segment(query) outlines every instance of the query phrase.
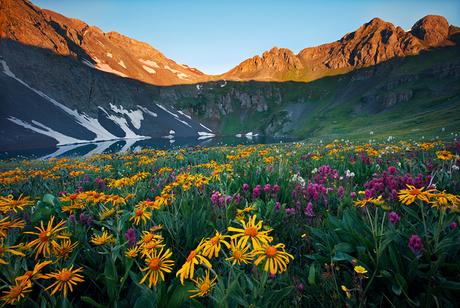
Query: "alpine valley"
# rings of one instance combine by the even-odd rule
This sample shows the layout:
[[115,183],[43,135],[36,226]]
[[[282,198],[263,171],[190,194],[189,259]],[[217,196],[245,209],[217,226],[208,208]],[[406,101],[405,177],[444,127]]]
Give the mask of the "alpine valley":
[[304,49],[297,54],[288,49],[275,47],[259,56],[248,59],[222,75],[208,75],[195,68],[176,63],[151,46],[115,32],[106,33],[81,21],[42,9],[25,0],[0,0],[0,150],[5,150],[123,139],[139,139],[151,137],[188,137],[205,138],[217,135],[223,136],[249,133],[278,137],[289,136],[301,138],[309,136],[365,136],[372,130],[376,134],[397,136],[403,134],[423,135],[444,128],[454,132],[460,125],[460,29],[452,25],[442,16],[428,15],[416,22],[408,32],[377,17],[334,42]]

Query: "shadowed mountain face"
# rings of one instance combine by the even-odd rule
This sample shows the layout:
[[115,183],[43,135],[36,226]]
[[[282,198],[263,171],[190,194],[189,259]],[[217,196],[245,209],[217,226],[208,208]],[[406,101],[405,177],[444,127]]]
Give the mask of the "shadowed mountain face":
[[442,16],[427,16],[416,23],[409,32],[377,18],[336,42],[302,50],[297,56],[289,50],[276,48],[244,62],[232,70],[220,76],[208,76],[195,69],[175,63],[150,46],[113,32],[106,33],[81,21],[43,10],[24,0],[0,0],[0,149],[10,149],[111,140],[122,138],[166,137],[170,139],[177,137],[205,138],[213,134],[230,135],[251,132],[274,136],[340,135],[350,133],[366,133],[370,130],[385,131],[397,134],[413,129],[422,133],[443,127],[459,128],[460,54],[458,43],[459,29],[450,25]]

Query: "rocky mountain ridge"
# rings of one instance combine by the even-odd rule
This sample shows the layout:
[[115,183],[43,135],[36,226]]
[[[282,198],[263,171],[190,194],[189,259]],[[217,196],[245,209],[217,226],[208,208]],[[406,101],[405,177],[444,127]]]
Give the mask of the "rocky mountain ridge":
[[416,22],[410,31],[405,31],[400,27],[376,18],[363,25],[355,31],[344,36],[338,41],[314,47],[306,48],[295,54],[288,49],[275,47],[259,56],[248,59],[220,77],[231,80],[294,81],[311,81],[325,76],[339,74],[360,68],[372,66],[396,57],[402,57],[416,55],[427,49],[456,45],[454,41],[450,40],[451,36],[457,32],[457,28],[449,25],[448,21],[443,16],[428,15]]
[[70,57],[93,68],[120,76],[130,78],[157,85],[183,84],[206,80],[208,77],[197,69],[178,64],[174,61],[166,57],[159,51],[147,44],[130,38],[116,32],[104,32],[95,26],[91,26],[80,20],[66,17],[50,10],[42,10],[26,0],[2,0],[0,6],[0,39],[7,39],[23,44],[49,50],[58,55]]

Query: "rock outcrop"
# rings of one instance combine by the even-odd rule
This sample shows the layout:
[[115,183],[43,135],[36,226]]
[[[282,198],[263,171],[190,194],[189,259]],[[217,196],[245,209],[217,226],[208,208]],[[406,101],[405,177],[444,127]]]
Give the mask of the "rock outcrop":
[[414,55],[430,48],[449,46],[455,44],[450,38],[457,32],[447,21],[444,17],[440,16],[429,15],[416,22],[410,31],[405,31],[400,27],[376,18],[363,25],[354,32],[347,34],[335,42],[314,47],[305,48],[296,55],[289,50],[275,48],[264,53],[262,57],[256,56],[243,62],[239,65],[221,76],[230,80],[269,80],[284,81],[288,80],[301,81],[309,81],[330,75],[338,74],[364,67],[372,66],[396,57],[402,57]]

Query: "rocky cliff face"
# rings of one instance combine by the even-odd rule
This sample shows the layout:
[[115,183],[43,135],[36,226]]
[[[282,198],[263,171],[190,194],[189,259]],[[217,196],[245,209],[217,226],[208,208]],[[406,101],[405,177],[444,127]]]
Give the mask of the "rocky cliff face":
[[364,67],[372,66],[396,57],[403,57],[418,54],[422,51],[431,48],[455,45],[450,39],[450,27],[445,17],[429,15],[416,22],[410,31],[405,31],[401,28],[378,18],[373,19],[359,28],[354,32],[347,34],[338,41],[331,43],[304,49],[296,55],[289,50],[275,48],[264,53],[262,57],[256,56],[243,62],[233,69],[223,75],[224,78],[232,80],[290,80],[307,81],[333,74],[341,73]]
[[147,44],[130,38],[115,32],[105,33],[97,27],[89,25],[79,20],[66,17],[49,10],[43,10],[24,0],[2,0],[0,10],[1,39],[8,39],[26,45],[47,49],[58,55],[71,57],[80,62],[93,68],[120,76],[134,79],[156,85],[186,84],[206,80],[208,77],[198,70],[185,65],[181,65],[166,57],[159,51]]

